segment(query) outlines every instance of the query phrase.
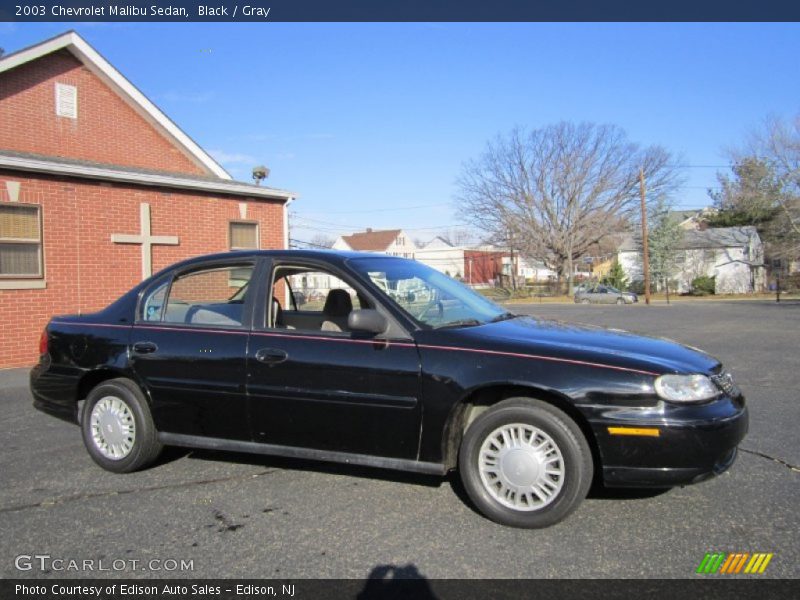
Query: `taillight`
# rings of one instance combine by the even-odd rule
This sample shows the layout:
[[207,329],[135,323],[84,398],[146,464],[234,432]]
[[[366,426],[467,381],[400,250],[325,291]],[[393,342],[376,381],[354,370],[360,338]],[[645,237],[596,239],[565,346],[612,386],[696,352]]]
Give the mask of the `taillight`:
[[39,344],[39,355],[43,355],[48,353],[48,333],[46,329],[44,329],[40,337]]

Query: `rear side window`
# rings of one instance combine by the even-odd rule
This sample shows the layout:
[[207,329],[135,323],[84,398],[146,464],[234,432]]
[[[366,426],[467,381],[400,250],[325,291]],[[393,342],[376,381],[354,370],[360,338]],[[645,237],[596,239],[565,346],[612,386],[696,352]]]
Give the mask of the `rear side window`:
[[243,312],[245,299],[254,269],[252,265],[236,265],[194,271],[175,278],[170,285],[166,283],[154,289],[145,299],[143,304],[142,317],[144,321],[211,326],[241,326],[243,322]]

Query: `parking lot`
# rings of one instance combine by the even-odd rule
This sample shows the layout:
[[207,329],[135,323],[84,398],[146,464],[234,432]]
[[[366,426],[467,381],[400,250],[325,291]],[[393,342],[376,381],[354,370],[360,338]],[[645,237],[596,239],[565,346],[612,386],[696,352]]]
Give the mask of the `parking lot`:
[[[634,577],[691,577],[707,551],[775,553],[764,577],[800,577],[800,434],[800,303],[705,302],[647,306],[514,305],[515,312],[618,328],[669,338],[707,350],[721,359],[746,393],[751,413],[750,432],[731,471],[706,483],[657,493],[595,491],[567,521],[546,530],[517,530],[494,525],[468,506],[455,476],[445,479],[333,465],[226,453],[170,450],[155,468],[129,475],[109,474],[95,465],[84,450],[78,429],[32,409],[25,370],[0,371],[0,577],[40,577],[43,570],[17,571],[14,559],[20,555],[46,554],[68,560],[142,561],[117,576],[363,578],[392,566],[429,578]],[[163,571],[169,560],[191,561],[192,571]],[[88,573],[44,569],[47,576],[82,577]],[[141,563],[158,560],[143,571]]]

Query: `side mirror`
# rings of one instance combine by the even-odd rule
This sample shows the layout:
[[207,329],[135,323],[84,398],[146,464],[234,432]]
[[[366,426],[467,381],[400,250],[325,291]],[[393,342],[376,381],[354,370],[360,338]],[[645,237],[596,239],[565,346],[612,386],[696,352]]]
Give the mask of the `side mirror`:
[[351,311],[348,318],[348,328],[352,331],[357,331],[378,334],[384,333],[388,327],[388,320],[376,310],[372,309],[360,309]]

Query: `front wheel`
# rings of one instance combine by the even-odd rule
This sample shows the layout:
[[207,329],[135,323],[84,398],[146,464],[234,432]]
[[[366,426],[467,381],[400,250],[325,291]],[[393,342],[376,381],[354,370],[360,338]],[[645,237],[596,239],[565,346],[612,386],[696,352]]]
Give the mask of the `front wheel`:
[[107,380],[93,388],[86,399],[82,417],[82,430],[84,443],[92,459],[103,468],[118,473],[128,473],[142,468],[155,461],[163,446],[157,439],[157,432],[150,413],[148,405],[141,391],[133,381],[123,378]]
[[622,305],[626,303],[625,302],[623,298],[619,298],[616,300],[616,304],[618,305]]
[[593,469],[591,453],[585,438],[576,423],[560,410],[544,402],[528,398],[512,398],[496,405],[480,415],[469,427],[464,437],[459,454],[459,467],[461,479],[470,498],[484,515],[501,524],[524,528],[543,528],[559,522],[575,510],[588,492],[592,479]]

